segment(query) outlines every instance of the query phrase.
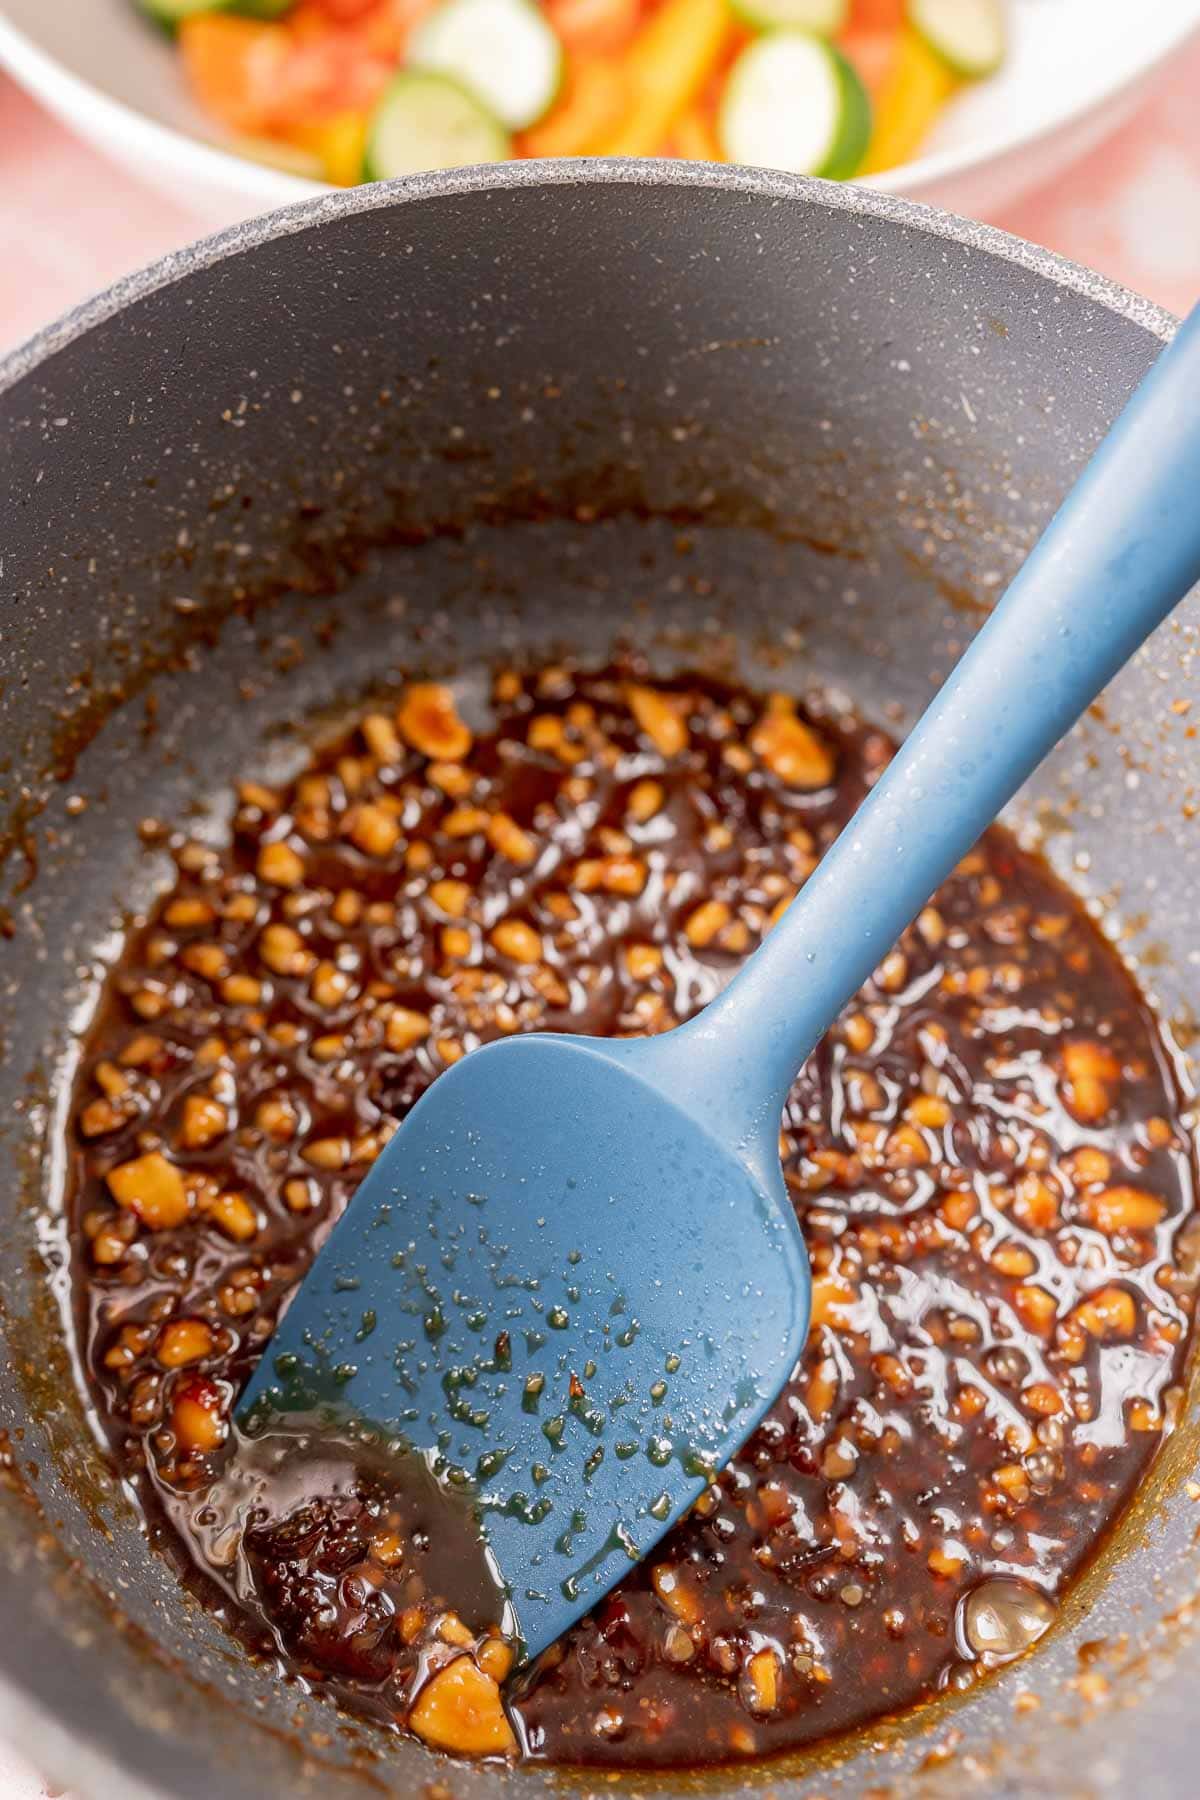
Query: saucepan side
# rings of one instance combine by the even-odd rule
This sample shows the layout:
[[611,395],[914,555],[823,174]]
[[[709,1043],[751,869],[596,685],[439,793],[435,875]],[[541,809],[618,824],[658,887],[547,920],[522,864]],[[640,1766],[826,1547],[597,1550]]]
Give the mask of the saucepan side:
[[[173,819],[246,768],[286,767],[310,729],[377,683],[516,654],[640,647],[660,665],[735,670],[775,685],[828,682],[901,731],[948,668],[1172,325],[1134,296],[1000,234],[875,194],[751,172],[668,164],[575,164],[457,173],[310,202],[184,252],[86,306],[0,369],[4,521],[0,663],[3,1097],[8,1165],[0,1287],[5,1364],[0,1410],[8,1467],[0,1548],[0,1728],[84,1794],[222,1796],[533,1792],[750,1794],[960,1793],[974,1781],[995,1795],[1192,1792],[1191,1706],[1200,1664],[1189,1621],[1197,1586],[1190,1424],[1169,1443],[1122,1543],[1095,1567],[1042,1652],[974,1694],[832,1748],[818,1761],[619,1782],[440,1763],[411,1743],[382,1741],[252,1667],[147,1548],[90,1429],[65,1335],[59,1191],[73,1050],[125,915],[164,874],[136,834],[145,815]],[[1200,704],[1194,603],[1157,637],[1023,797],[1013,815],[1137,957],[1186,1067],[1200,978],[1193,903],[1200,871],[1188,702]],[[1041,1696],[1037,1710],[1013,1709],[1019,1686]]]

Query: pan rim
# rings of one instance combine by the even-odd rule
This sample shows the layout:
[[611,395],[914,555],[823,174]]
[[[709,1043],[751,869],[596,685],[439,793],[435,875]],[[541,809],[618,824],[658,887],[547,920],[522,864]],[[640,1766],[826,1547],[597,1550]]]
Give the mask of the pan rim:
[[632,187],[685,192],[712,190],[781,202],[800,201],[907,227],[1018,266],[1145,329],[1166,344],[1179,323],[1172,313],[1114,280],[1039,245],[998,228],[919,201],[860,186],[741,166],[649,158],[581,158],[521,161],[431,172],[357,187],[296,202],[199,239],[122,278],[74,307],[0,358],[0,397],[6,394],[61,351],[134,304],[167,287],[274,240],[354,216],[461,195],[540,188]]

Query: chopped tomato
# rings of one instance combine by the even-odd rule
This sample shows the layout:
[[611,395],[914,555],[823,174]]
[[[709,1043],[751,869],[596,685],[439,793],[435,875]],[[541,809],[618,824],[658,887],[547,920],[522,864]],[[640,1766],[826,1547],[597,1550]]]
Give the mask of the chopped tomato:
[[395,58],[376,53],[358,30],[317,22],[317,8],[307,4],[281,24],[263,23],[226,14],[199,15],[180,24],[179,38],[185,69],[199,103],[236,131],[247,133],[264,133],[349,112],[366,112],[374,106],[395,70]]
[[[184,19],[177,33],[186,75],[201,107],[232,131],[297,146],[317,157],[331,180],[356,180],[365,124],[406,56],[413,28],[444,0],[295,0],[282,17],[267,21],[221,10]],[[517,139],[517,155],[664,154],[711,157],[721,154],[713,119],[729,66],[748,37],[723,0],[535,0],[567,51],[567,80],[547,116]],[[870,94],[875,121],[867,167],[876,170],[912,155],[954,81],[906,25],[907,0],[850,0],[847,25],[836,40]]]
[[629,42],[638,26],[643,9],[640,0],[546,0],[543,8],[547,21],[569,51],[594,54],[615,51]]
[[383,0],[383,4],[363,22],[366,40],[377,54],[392,55],[397,61],[401,60],[406,49],[409,36],[416,25],[439,4],[439,0]]
[[351,34],[366,54],[401,60],[413,27],[438,4],[438,0],[301,0],[288,16],[289,23],[302,34],[325,37],[332,26]]
[[897,58],[900,34],[905,18],[905,0],[852,0],[848,21],[838,38],[838,45],[855,69],[873,101],[877,101],[888,82]]
[[906,0],[852,0],[847,30],[852,33],[861,31],[898,32],[903,24],[906,16]]
[[875,101],[886,87],[896,60],[899,44],[899,35],[889,30],[867,30],[850,27],[838,36],[838,46],[852,65],[870,96]]

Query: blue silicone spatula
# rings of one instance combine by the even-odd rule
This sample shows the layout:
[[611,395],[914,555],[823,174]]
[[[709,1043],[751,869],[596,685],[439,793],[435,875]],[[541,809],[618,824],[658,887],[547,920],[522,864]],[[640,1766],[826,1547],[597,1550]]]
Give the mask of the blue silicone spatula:
[[796,1365],[810,1314],[807,1261],[777,1157],[781,1110],[795,1074],[832,1020],[1023,780],[1200,575],[1200,311],[1160,357],[1003,599],[896,757],[775,929],[716,1001],[669,1034],[632,1042],[531,1034],[487,1045],[447,1070],[417,1103],[362,1185],[292,1303],[244,1398],[239,1417],[256,1423],[270,1407],[316,1419],[354,1418],[475,1499],[481,1531],[528,1657],[546,1647],[651,1548],[759,1421]]

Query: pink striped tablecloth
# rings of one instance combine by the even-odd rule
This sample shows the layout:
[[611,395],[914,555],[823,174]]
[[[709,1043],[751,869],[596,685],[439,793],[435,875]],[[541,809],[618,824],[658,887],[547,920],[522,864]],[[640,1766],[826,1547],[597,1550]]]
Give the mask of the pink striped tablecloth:
[[[199,235],[201,227],[193,216],[97,158],[5,79],[0,78],[0,341],[4,350],[120,275]],[[1200,54],[1199,44],[1162,78],[1131,121],[1099,149],[992,222],[1104,272],[1180,314],[1200,296]],[[30,1769],[22,1752],[0,1746],[0,1800],[38,1800],[51,1791]]]

